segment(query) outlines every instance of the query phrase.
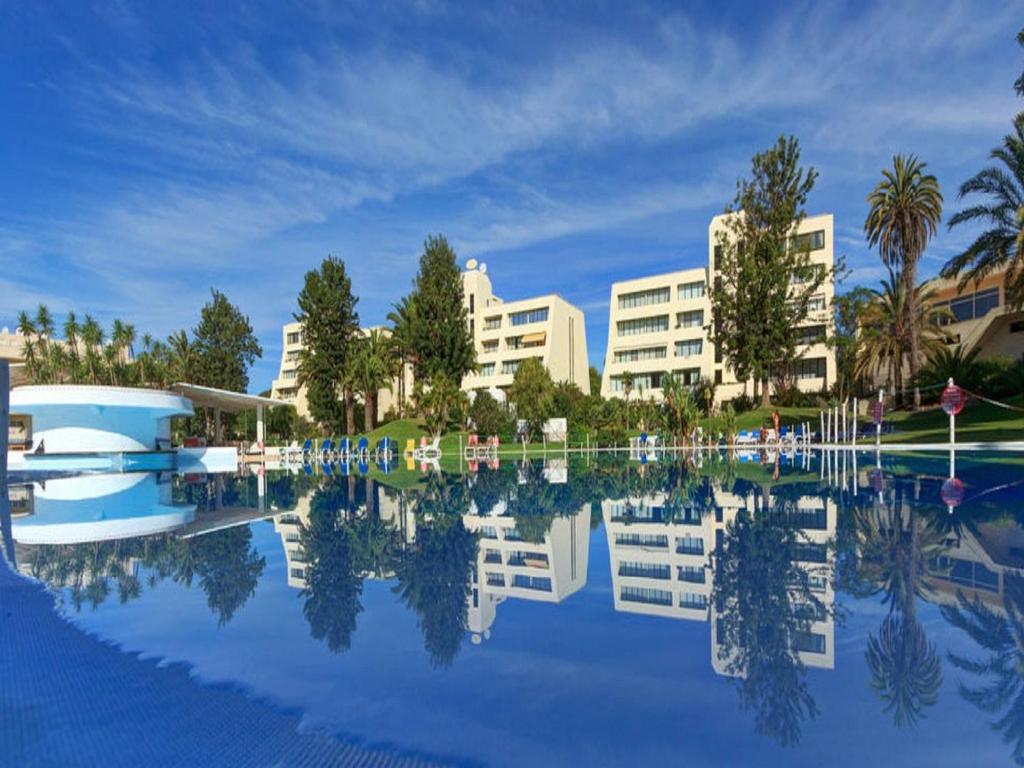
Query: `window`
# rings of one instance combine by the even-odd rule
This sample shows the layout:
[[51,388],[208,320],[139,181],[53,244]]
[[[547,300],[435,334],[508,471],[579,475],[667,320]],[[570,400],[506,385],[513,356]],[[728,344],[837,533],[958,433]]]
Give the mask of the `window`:
[[707,608],[708,604],[708,599],[706,595],[698,593],[684,592],[680,594],[679,608],[702,610]]
[[284,380],[292,380],[296,379],[296,370],[285,370],[283,376]]
[[999,292],[998,287],[966,295],[949,301],[936,303],[935,307],[948,307],[953,316],[952,320],[947,318],[944,322],[961,322],[982,317],[1000,305]]
[[686,300],[702,298],[705,294],[705,285],[703,281],[699,281],[691,283],[679,284],[677,290],[677,296],[678,300]]
[[650,604],[655,605],[668,606],[672,606],[672,593],[668,590],[644,588],[629,586],[623,586],[620,593],[620,597],[622,601]]
[[715,370],[714,380],[716,385],[721,385],[723,382],[723,372],[720,368]]
[[676,537],[676,553],[687,555],[704,555],[704,545],[703,538],[686,535],[685,537]]
[[515,326],[535,323],[546,322],[548,318],[548,307],[543,308],[513,313],[509,315],[511,325]]
[[489,377],[495,375],[496,365],[494,362],[481,365],[479,369],[479,376],[484,377]]
[[794,547],[793,554],[795,561],[823,564],[827,562],[827,546],[824,544],[820,544],[809,542],[797,542]]
[[300,343],[301,332],[288,332],[286,339],[286,344],[292,345]]
[[826,362],[825,358],[800,359],[791,364],[790,369],[793,376],[797,379],[823,379],[826,375]]
[[290,568],[290,576],[293,578],[300,579],[304,578],[305,572],[303,568]]
[[620,563],[618,572],[619,576],[649,578],[663,580],[668,580],[671,576],[669,564],[648,563],[632,561],[625,561]]
[[818,230],[816,231],[797,235],[792,240],[792,248],[796,251],[811,251],[820,250],[825,247],[825,235],[824,230]]
[[689,368],[673,371],[674,375],[678,378],[683,385],[688,386],[695,386],[700,382],[701,376],[701,372],[700,368]]
[[823,325],[815,325],[796,329],[796,340],[798,345],[810,345],[824,342],[826,338],[826,327]]
[[706,580],[706,572],[703,566],[684,565],[677,568],[678,580],[689,583],[698,583],[703,584]]
[[823,311],[826,309],[826,304],[825,297],[819,294],[811,297],[808,302],[807,308],[808,312]]
[[286,362],[293,362],[299,359],[300,353],[296,350],[286,352],[285,359]]
[[805,652],[819,654],[824,654],[826,649],[826,641],[824,635],[808,632],[795,632],[792,639],[793,649],[799,652]]
[[704,314],[703,310],[692,310],[676,314],[676,327],[681,328],[702,327],[704,323]]
[[498,329],[501,327],[501,318],[502,317],[498,316],[491,317],[485,318],[483,328],[486,331]]
[[671,296],[671,289],[667,287],[628,293],[619,295],[618,300],[618,309],[626,309],[670,302]]
[[503,361],[501,370],[502,374],[515,374],[524,359],[534,359],[541,360],[541,358],[526,358],[518,360]]
[[482,538],[489,539],[498,539],[497,531],[496,527],[492,526],[482,526],[480,529],[480,534]]
[[498,350],[499,343],[497,339],[490,340],[486,340],[482,342],[482,351],[485,353],[489,353],[494,352]]
[[[633,378],[632,391],[635,392],[642,390],[661,389],[663,372],[653,372],[634,374]],[[611,381],[611,387],[613,392],[625,392],[625,385],[622,376],[612,376]]]
[[711,267],[714,268],[719,261],[721,257],[722,249],[722,245],[714,245],[713,251]]
[[488,586],[499,587],[505,587],[505,582],[504,575],[499,573],[486,572],[486,582]]
[[475,294],[471,293],[469,297],[469,314],[474,314],[475,310]]
[[652,317],[640,318],[632,320],[620,321],[617,323],[618,335],[620,337],[667,331],[669,326],[668,315],[661,315]]
[[552,583],[550,578],[544,577],[530,576],[521,574],[517,574],[513,577],[512,586],[515,587],[540,591],[550,592]]
[[702,339],[692,339],[694,340],[677,341],[675,344],[675,357],[687,357],[698,356],[702,354],[703,344]]
[[652,359],[662,359],[667,357],[667,348],[664,346],[615,351],[614,356],[614,362],[618,363],[631,362]]
[[616,533],[615,538],[615,544],[618,546],[631,546],[667,549],[668,545],[668,536],[663,534]]

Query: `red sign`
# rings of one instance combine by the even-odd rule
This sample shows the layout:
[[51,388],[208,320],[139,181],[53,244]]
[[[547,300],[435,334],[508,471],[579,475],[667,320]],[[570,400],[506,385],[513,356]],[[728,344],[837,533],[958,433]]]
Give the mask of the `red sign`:
[[883,422],[883,404],[881,400],[875,402],[873,413],[874,424],[879,425]]
[[942,407],[946,414],[951,415],[958,415],[963,409],[966,402],[966,396],[963,390],[954,385],[952,386],[947,386],[943,391],[941,398]]
[[961,481],[955,478],[950,478],[944,482],[941,488],[941,497],[944,504],[948,507],[958,507],[963,501],[965,493],[964,487]]

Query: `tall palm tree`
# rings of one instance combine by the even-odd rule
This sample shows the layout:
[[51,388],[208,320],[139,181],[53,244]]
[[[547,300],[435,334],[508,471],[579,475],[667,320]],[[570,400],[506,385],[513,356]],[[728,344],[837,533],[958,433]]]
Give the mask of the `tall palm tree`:
[[63,328],[65,343],[67,347],[67,362],[69,370],[69,374],[71,382],[78,382],[80,374],[79,337],[80,330],[76,315],[73,311],[68,311]]
[[84,347],[85,365],[89,383],[96,384],[99,378],[102,361],[100,356],[104,338],[104,334],[101,326],[88,313],[84,319],[81,330],[81,336]]
[[36,331],[36,326],[26,311],[22,310],[18,316],[18,330],[24,339],[22,352],[25,362],[26,372],[31,382],[40,383],[40,370],[37,345],[35,341]]
[[969,282],[976,282],[993,272],[1005,269],[1004,284],[1006,303],[1016,309],[1024,308],[1024,112],[1014,119],[1014,132],[1005,137],[1002,145],[991,151],[990,158],[998,163],[984,169],[960,186],[957,197],[958,201],[974,194],[988,198],[958,212],[949,221],[949,229],[964,223],[987,225],[987,229],[981,233],[967,249],[947,262],[942,271],[943,277],[959,277],[961,289]]
[[[869,211],[864,227],[869,246],[878,248],[882,260],[890,270],[900,270],[907,293],[906,312],[909,318],[916,312],[914,290],[917,286],[917,266],[941,219],[943,200],[936,177],[925,172],[926,165],[915,156],[896,155],[893,159],[893,168],[882,170],[883,178],[868,197]],[[919,337],[912,323],[909,328],[911,379],[916,379],[920,360]],[[920,408],[920,391],[915,387],[914,408]]]
[[196,361],[197,353],[185,330],[181,329],[167,338],[169,372],[171,377],[177,381],[186,382],[190,380],[192,370]]
[[416,306],[414,297],[410,295],[403,298],[393,306],[393,311],[388,314],[388,321],[391,325],[391,343],[395,354],[399,361],[398,388],[399,416],[404,415],[406,403],[409,394],[406,390],[405,369],[407,365],[416,365],[416,356],[415,335],[417,323]]
[[973,688],[961,682],[960,695],[980,710],[997,718],[992,726],[1002,733],[1005,742],[1012,745],[1014,762],[1024,766],[1024,579],[1017,575],[1007,574],[1001,613],[985,605],[977,596],[970,600],[962,593],[958,593],[958,605],[942,607],[943,616],[954,626],[964,631],[988,656],[976,660],[950,652],[949,659],[955,667],[979,678],[979,684]]
[[634,384],[634,377],[631,371],[624,371],[621,375],[621,381],[622,381],[626,404],[626,429],[630,429],[630,420],[629,416],[630,408],[630,398]]
[[352,367],[353,381],[356,390],[363,396],[364,406],[364,428],[366,432],[372,431],[376,425],[377,407],[380,389],[391,389],[392,383],[389,346],[388,339],[380,329],[372,329],[367,336],[357,339]]
[[911,328],[916,332],[920,351],[926,358],[945,346],[946,335],[942,324],[949,312],[934,305],[934,291],[921,284],[912,290],[914,311],[908,312],[908,296],[905,283],[891,272],[890,277],[881,283],[881,289],[873,291],[873,298],[865,307],[859,320],[861,339],[855,366],[855,376],[871,377],[882,371],[887,371],[887,382],[893,386],[897,397],[902,401],[904,390],[903,364],[911,350]]

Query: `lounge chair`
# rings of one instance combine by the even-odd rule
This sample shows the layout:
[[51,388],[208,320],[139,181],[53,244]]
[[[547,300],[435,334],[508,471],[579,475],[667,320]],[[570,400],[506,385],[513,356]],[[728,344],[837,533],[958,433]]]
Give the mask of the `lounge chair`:
[[313,442],[312,438],[307,438],[304,442],[302,449],[302,455],[305,457],[312,453],[314,449],[313,446]]
[[404,454],[405,457],[409,457],[412,456],[415,450],[415,440],[411,438],[407,439]]
[[333,441],[329,438],[325,438],[322,442],[318,455],[321,461],[324,462],[330,461],[333,455],[334,447]]
[[352,446],[350,438],[346,437],[341,438],[338,443],[338,454],[340,460],[348,460],[352,453]]
[[366,457],[369,453],[369,445],[368,438],[364,436],[361,436],[358,441],[356,451],[356,455],[360,457]]
[[414,451],[414,458],[420,459],[421,461],[439,458],[441,454],[440,447],[440,437],[435,437],[431,443],[427,444],[425,436],[423,437],[419,448]]

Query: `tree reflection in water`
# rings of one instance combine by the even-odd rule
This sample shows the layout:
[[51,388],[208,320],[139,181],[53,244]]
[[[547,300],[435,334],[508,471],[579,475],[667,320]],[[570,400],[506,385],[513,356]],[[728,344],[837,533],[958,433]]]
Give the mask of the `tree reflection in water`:
[[806,670],[798,652],[798,639],[810,631],[811,617],[830,611],[810,588],[808,569],[798,563],[799,532],[788,519],[796,504],[790,499],[770,497],[765,491],[754,489],[755,512],[742,507],[727,527],[714,553],[713,628],[718,647],[717,657],[726,673],[734,678],[743,710],[753,711],[756,732],[773,738],[785,747],[799,743],[803,720],[816,717],[819,711],[805,681]]

